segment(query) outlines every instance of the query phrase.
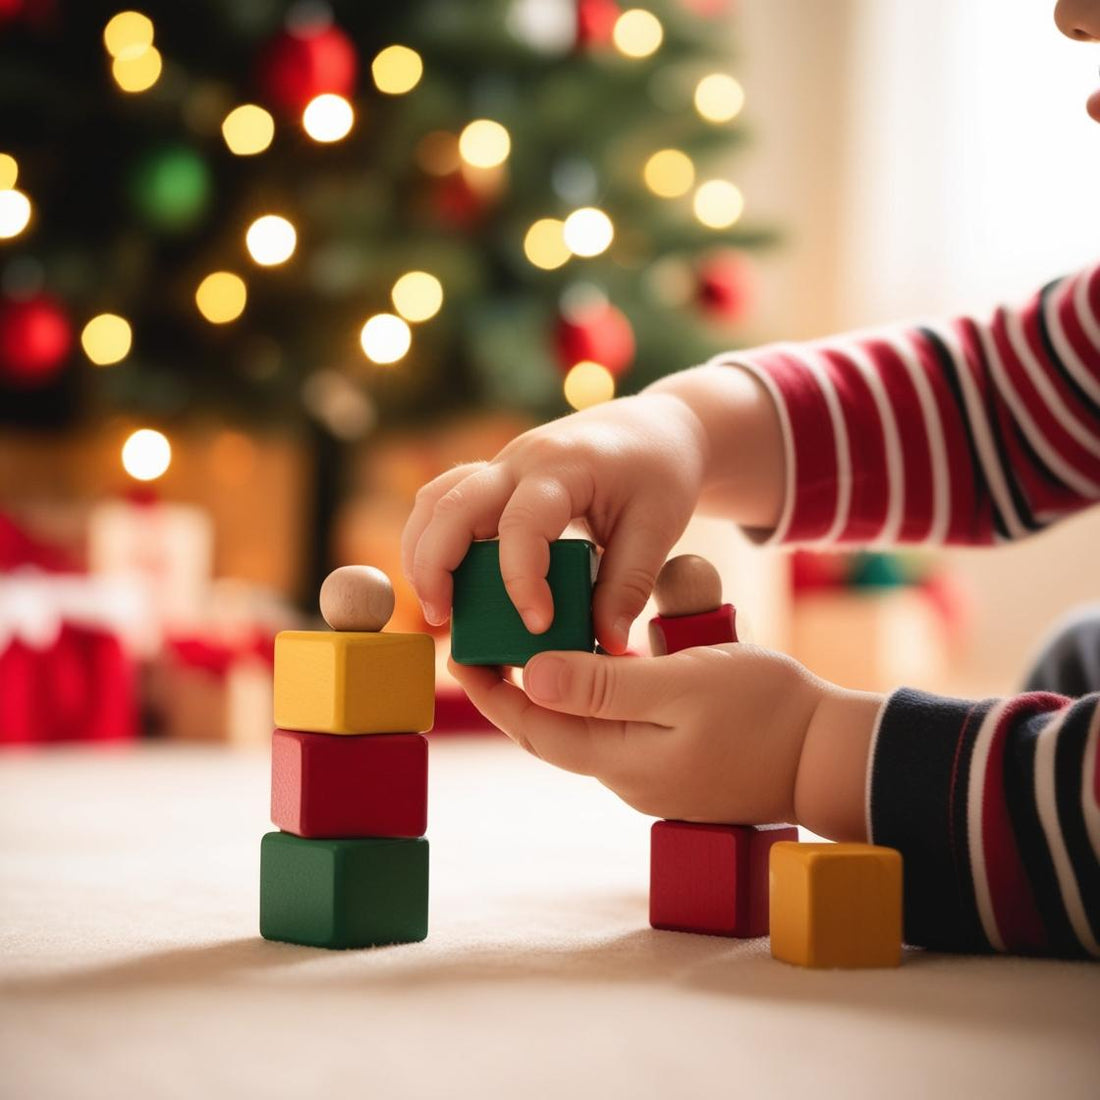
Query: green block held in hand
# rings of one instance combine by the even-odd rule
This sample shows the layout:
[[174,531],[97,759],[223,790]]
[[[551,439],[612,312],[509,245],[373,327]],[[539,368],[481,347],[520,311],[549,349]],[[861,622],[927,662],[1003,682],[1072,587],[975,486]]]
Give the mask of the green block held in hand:
[[550,543],[550,563],[547,577],[554,603],[554,619],[546,633],[529,633],[506,591],[501,577],[498,540],[472,542],[465,558],[453,574],[451,651],[456,663],[471,665],[524,665],[536,653],[551,650],[593,651],[592,592],[597,557],[594,544],[582,539],[562,539]]
[[352,948],[421,941],[427,934],[429,867],[427,839],[366,838],[323,840],[302,838],[288,833],[274,832],[264,835],[261,846],[260,933],[266,939],[326,948]]

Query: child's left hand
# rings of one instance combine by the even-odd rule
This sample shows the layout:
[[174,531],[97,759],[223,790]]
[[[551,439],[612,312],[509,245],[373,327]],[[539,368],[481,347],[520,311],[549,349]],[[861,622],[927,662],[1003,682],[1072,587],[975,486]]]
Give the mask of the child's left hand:
[[481,712],[521,746],[547,762],[598,779],[640,812],[662,818],[750,824],[787,821],[805,824],[815,832],[844,839],[865,839],[863,796],[871,731],[881,698],[830,686],[784,655],[741,643],[696,648],[657,658],[614,657],[573,652],[542,653],[532,658],[523,671],[523,690],[505,679],[500,668],[450,665],[451,670]]

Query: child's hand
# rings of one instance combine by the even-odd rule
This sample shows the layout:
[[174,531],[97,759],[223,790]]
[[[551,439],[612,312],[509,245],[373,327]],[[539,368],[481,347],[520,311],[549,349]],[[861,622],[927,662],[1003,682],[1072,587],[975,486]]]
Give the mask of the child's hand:
[[751,645],[731,644],[691,649],[659,658],[630,658],[559,652],[538,654],[525,666],[522,690],[502,677],[500,669],[451,665],[451,670],[480,710],[516,742],[540,758],[571,771],[594,776],[640,812],[663,818],[749,824],[792,821],[835,839],[865,840],[864,793],[871,733],[881,697],[840,690],[824,682],[787,657]]
[[420,492],[403,536],[403,568],[416,590],[430,623],[446,622],[452,599],[451,571],[460,564],[472,540],[499,536],[501,568],[507,591],[529,630],[539,634],[552,623],[552,597],[546,581],[550,544],[573,519],[583,519],[604,553],[592,605],[597,636],[604,648],[616,653],[625,649],[629,627],[649,597],[657,572],[690,518],[701,493],[708,445],[702,425],[685,402],[667,394],[645,394],[598,406],[531,430],[515,439],[491,462],[458,467],[428,483]]

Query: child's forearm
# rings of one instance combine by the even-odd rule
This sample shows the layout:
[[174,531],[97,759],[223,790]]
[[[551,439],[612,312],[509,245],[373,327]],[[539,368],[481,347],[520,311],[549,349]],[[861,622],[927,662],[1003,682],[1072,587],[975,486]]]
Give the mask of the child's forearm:
[[705,488],[699,504],[702,510],[718,514],[749,527],[770,528],[776,526],[783,506],[785,467],[783,434],[775,404],[763,385],[747,371],[728,366],[706,365],[665,377],[647,388],[647,392],[669,395],[681,399],[701,425],[707,446]]

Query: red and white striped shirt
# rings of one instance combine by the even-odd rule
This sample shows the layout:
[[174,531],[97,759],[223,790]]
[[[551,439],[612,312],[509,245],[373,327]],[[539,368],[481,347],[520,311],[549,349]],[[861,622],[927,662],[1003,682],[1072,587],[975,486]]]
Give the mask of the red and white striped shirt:
[[[1100,501],[1100,266],[1046,285],[1020,309],[999,308],[988,322],[968,319],[861,333],[800,345],[774,345],[717,359],[754,372],[775,399],[785,440],[787,489],[781,520],[766,541],[838,544],[988,544],[1022,537]],[[868,786],[868,827],[873,840],[902,850],[906,868],[906,934],[909,942],[946,949],[1100,957],[1100,693],[1074,700],[1041,692],[974,704],[902,689],[888,698],[878,718]]]

